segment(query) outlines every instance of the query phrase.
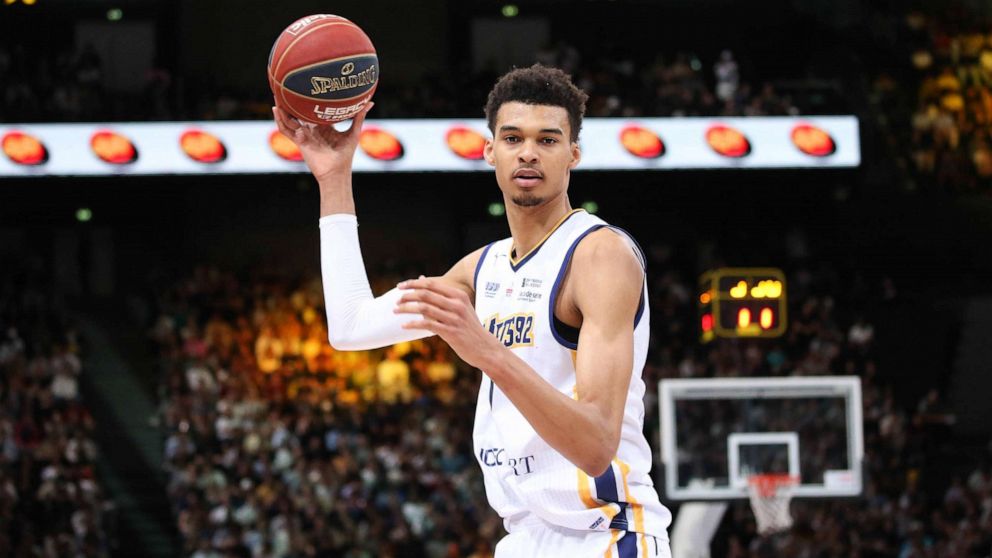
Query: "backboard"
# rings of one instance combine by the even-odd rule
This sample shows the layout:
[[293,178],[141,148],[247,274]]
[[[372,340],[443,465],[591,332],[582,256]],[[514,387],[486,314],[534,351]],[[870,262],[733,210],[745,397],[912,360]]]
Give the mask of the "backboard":
[[862,492],[863,430],[860,378],[853,376],[673,379],[659,382],[662,460],[664,468],[666,497],[673,500],[722,500],[748,497],[748,476],[761,473],[786,473],[800,477],[793,496],[801,498],[856,496]]

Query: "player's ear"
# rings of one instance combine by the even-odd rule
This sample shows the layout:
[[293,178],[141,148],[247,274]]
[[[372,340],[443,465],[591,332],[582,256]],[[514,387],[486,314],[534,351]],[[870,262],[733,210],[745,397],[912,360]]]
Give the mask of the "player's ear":
[[495,160],[493,152],[494,144],[492,139],[486,139],[484,147],[484,152],[483,154],[485,159],[490,166],[495,166]]
[[581,150],[578,142],[571,142],[571,152],[572,158],[569,164],[569,170],[574,169],[579,163],[581,159]]

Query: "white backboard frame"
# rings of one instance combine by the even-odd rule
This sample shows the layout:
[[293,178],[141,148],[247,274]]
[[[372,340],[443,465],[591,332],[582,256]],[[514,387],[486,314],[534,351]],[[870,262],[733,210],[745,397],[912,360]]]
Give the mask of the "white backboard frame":
[[[747,484],[740,486],[707,486],[703,483],[693,483],[679,488],[677,476],[678,472],[674,400],[679,399],[769,399],[816,397],[844,398],[848,423],[848,453],[851,457],[851,470],[830,472],[835,476],[843,476],[846,481],[820,484],[799,484],[792,495],[799,498],[849,497],[861,495],[863,489],[862,464],[864,459],[861,381],[858,376],[818,376],[814,377],[704,378],[682,379],[666,379],[659,382],[659,408],[661,424],[661,455],[664,468],[666,496],[672,500],[715,500],[744,499],[748,497]],[[797,458],[801,450],[796,442]]]
[[747,433],[731,433],[727,439],[730,486],[746,488],[748,484],[748,478],[740,475],[740,446],[745,445],[782,445],[786,446],[788,458],[788,475],[795,477],[800,476],[799,445],[799,438],[797,432],[763,432],[757,433],[749,432]]

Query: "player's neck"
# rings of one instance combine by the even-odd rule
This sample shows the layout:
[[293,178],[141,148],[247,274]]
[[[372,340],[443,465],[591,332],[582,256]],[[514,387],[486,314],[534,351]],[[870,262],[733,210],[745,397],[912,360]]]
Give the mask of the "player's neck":
[[511,202],[507,204],[507,218],[513,241],[514,257],[518,258],[526,254],[545,238],[550,230],[554,227],[572,210],[567,195],[563,195],[547,203],[533,207],[523,207],[515,206]]

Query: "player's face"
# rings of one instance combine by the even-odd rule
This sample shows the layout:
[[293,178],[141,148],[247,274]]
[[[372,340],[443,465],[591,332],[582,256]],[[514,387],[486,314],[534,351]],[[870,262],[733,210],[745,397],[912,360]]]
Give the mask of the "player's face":
[[496,115],[494,137],[485,144],[485,158],[495,169],[498,184],[507,200],[520,207],[537,206],[564,193],[567,188],[571,170],[581,160],[578,144],[570,141],[570,128],[567,110],[563,107],[543,105],[532,105],[519,102],[509,102],[502,104]]

